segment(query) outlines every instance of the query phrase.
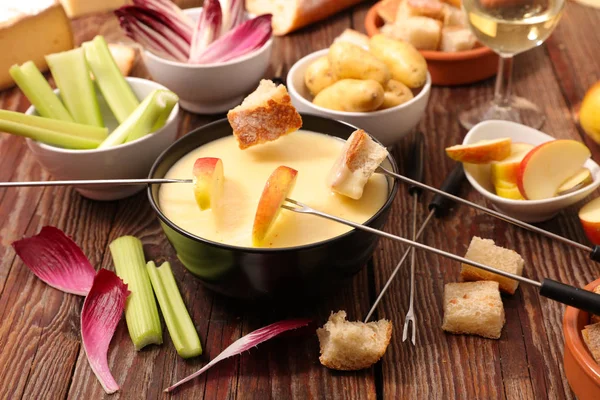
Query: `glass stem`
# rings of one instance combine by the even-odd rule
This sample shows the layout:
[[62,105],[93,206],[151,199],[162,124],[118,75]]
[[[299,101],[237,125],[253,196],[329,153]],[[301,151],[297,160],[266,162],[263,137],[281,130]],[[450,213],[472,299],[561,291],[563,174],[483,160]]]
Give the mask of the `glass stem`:
[[511,91],[513,56],[500,55],[498,72],[495,85],[494,100],[494,105],[501,107],[509,107],[510,103]]

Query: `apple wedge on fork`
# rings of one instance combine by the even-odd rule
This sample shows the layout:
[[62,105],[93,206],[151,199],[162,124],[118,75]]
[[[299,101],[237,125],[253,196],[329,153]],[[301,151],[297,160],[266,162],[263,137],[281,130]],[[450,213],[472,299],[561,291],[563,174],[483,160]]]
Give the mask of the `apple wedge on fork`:
[[269,177],[264,188],[257,207],[252,232],[252,241],[254,246],[260,246],[264,241],[280,212],[282,204],[295,185],[297,174],[296,170],[286,166],[279,166]]
[[214,210],[218,205],[223,192],[224,184],[224,172],[222,160],[220,158],[205,157],[203,158],[198,158],[195,163],[193,168],[194,184],[194,193],[196,201],[200,209],[204,210],[212,208]]

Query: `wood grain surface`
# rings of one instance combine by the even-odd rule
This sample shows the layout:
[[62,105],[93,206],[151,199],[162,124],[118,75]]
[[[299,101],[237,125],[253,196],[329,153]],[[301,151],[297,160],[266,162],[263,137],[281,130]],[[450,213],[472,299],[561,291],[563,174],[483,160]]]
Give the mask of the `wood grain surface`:
[[[99,202],[84,199],[70,188],[37,188],[0,189],[0,399],[96,399],[100,398],[147,399],[170,397],[161,390],[203,366],[234,341],[253,330],[283,318],[310,317],[320,326],[332,310],[345,309],[351,319],[362,319],[406,248],[392,241],[381,240],[371,262],[341,288],[321,299],[285,304],[269,302],[244,302],[219,296],[206,289],[182,267],[159,226],[143,192],[123,201]],[[443,284],[458,281],[459,264],[417,251],[416,310],[417,346],[401,342],[401,333],[408,302],[408,267],[402,270],[375,315],[393,321],[394,336],[382,361],[368,370],[346,373],[327,370],[318,363],[319,350],[314,328],[283,336],[241,355],[224,361],[171,396],[176,398],[217,399],[574,399],[563,370],[562,306],[539,296],[536,289],[522,284],[514,296],[503,296],[507,322],[499,340],[445,334],[441,329]],[[109,366],[122,390],[107,397],[90,369],[81,345],[79,317],[83,299],[54,289],[35,278],[16,256],[9,243],[38,232],[45,225],[55,225],[75,239],[95,267],[113,269],[107,243],[122,235],[135,235],[143,241],[147,259],[170,261],[188,309],[199,333],[205,353],[192,361],[179,358],[165,329],[165,344],[135,352],[122,319],[109,348]],[[576,113],[586,89],[600,78],[600,11],[570,2],[557,29],[544,45],[515,58],[514,91],[541,106],[548,118],[542,130],[555,137],[584,140],[596,159],[600,159],[600,148],[588,139],[576,125]],[[427,244],[462,256],[473,235],[489,238],[520,253],[526,261],[525,275],[536,280],[547,277],[582,286],[600,276],[600,267],[589,260],[587,254],[491,218],[466,207],[456,207],[449,217],[433,220],[422,239]],[[425,116],[418,127],[426,136],[425,182],[439,187],[454,163],[444,156],[443,148],[461,141],[465,133],[456,122],[459,107],[492,94],[493,79],[476,84],[458,87],[433,87]],[[280,70],[285,74],[294,62],[306,54],[327,47],[335,36],[350,27],[364,32],[364,15],[373,1],[367,2],[285,37],[276,38],[268,77]],[[0,133],[0,181],[52,179],[34,160],[22,138]],[[102,33],[110,42],[125,41],[111,13],[81,18],[73,22],[78,44]],[[403,186],[394,202],[386,231],[406,237],[410,236],[412,204]],[[539,226],[579,242],[587,243],[577,218],[578,204]],[[17,88],[0,92],[0,108],[24,111],[29,104]],[[180,136],[224,115],[204,116],[184,113],[179,129]],[[397,144],[394,153],[401,161],[413,139],[410,135]],[[489,207],[479,194],[465,186],[461,196]],[[423,194],[418,213],[425,217],[430,194]],[[138,62],[132,75],[148,77],[142,62]],[[186,7],[199,5],[202,1],[186,0],[178,2]]]

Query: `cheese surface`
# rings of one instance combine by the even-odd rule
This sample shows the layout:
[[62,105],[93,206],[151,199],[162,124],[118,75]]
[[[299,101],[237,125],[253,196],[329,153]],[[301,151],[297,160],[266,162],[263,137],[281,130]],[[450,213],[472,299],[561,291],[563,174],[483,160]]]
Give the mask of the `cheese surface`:
[[69,18],[74,18],[95,13],[106,12],[116,9],[129,3],[127,0],[60,0]]
[[45,71],[47,67],[44,57],[45,55],[72,49],[74,45],[70,22],[62,6],[54,1],[45,0],[12,1],[10,6],[0,6],[0,63],[0,90],[12,86],[14,83],[8,71],[13,64],[21,64],[31,59],[41,71]]
[[[318,210],[360,223],[365,222],[381,209],[388,197],[388,181],[383,175],[375,174],[368,180],[361,200],[355,200],[332,192],[326,182],[326,176],[338,157],[345,141],[326,135],[301,130],[282,137],[275,141],[241,151],[233,136],[222,138],[195,149],[176,162],[164,178],[192,178],[192,170],[195,160],[200,157],[218,157],[223,161],[225,184],[219,212],[215,213],[210,209],[201,211],[195,201],[192,184],[170,184],[162,185],[159,192],[159,205],[166,217],[179,227],[195,235],[212,241],[245,247],[252,247],[251,233],[258,202],[268,177],[279,166],[284,165],[298,170],[296,184],[289,197],[305,203]],[[298,214],[287,210],[282,210],[266,238],[264,247],[288,247],[314,243],[338,236],[350,230],[347,226],[315,216]]]

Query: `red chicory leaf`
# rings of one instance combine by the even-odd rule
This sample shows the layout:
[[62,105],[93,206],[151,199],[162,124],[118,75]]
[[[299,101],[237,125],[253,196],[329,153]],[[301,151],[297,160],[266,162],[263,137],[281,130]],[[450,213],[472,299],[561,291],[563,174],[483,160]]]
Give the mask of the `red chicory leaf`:
[[101,384],[106,393],[115,393],[119,388],[108,367],[108,347],[125,307],[126,298],[130,293],[125,283],[113,272],[102,268],[96,276],[90,291],[84,302],[81,314],[81,334],[84,350],[91,368]]
[[219,0],[205,0],[203,4],[203,8],[194,32],[190,51],[189,60],[192,60],[198,57],[208,45],[218,38],[221,30],[222,20],[222,11]]
[[189,43],[191,43],[194,25],[193,20],[182,11],[179,7],[169,0],[133,0],[133,3],[138,6],[155,11],[160,14],[165,21],[183,38]]
[[223,7],[223,21],[221,34],[224,34],[234,28],[245,20],[244,4],[244,0],[222,0]]
[[83,296],[87,295],[94,281],[95,270],[83,252],[72,239],[59,229],[51,226],[44,226],[39,234],[13,242],[12,246],[27,267],[40,279],[52,287],[65,292]]
[[165,392],[170,392],[182,384],[200,375],[219,362],[229,357],[240,354],[286,331],[299,328],[307,325],[312,321],[309,319],[297,319],[295,320],[284,320],[267,326],[254,331],[244,336],[233,343],[229,346],[215,358],[198,371],[179,381],[165,390]]

